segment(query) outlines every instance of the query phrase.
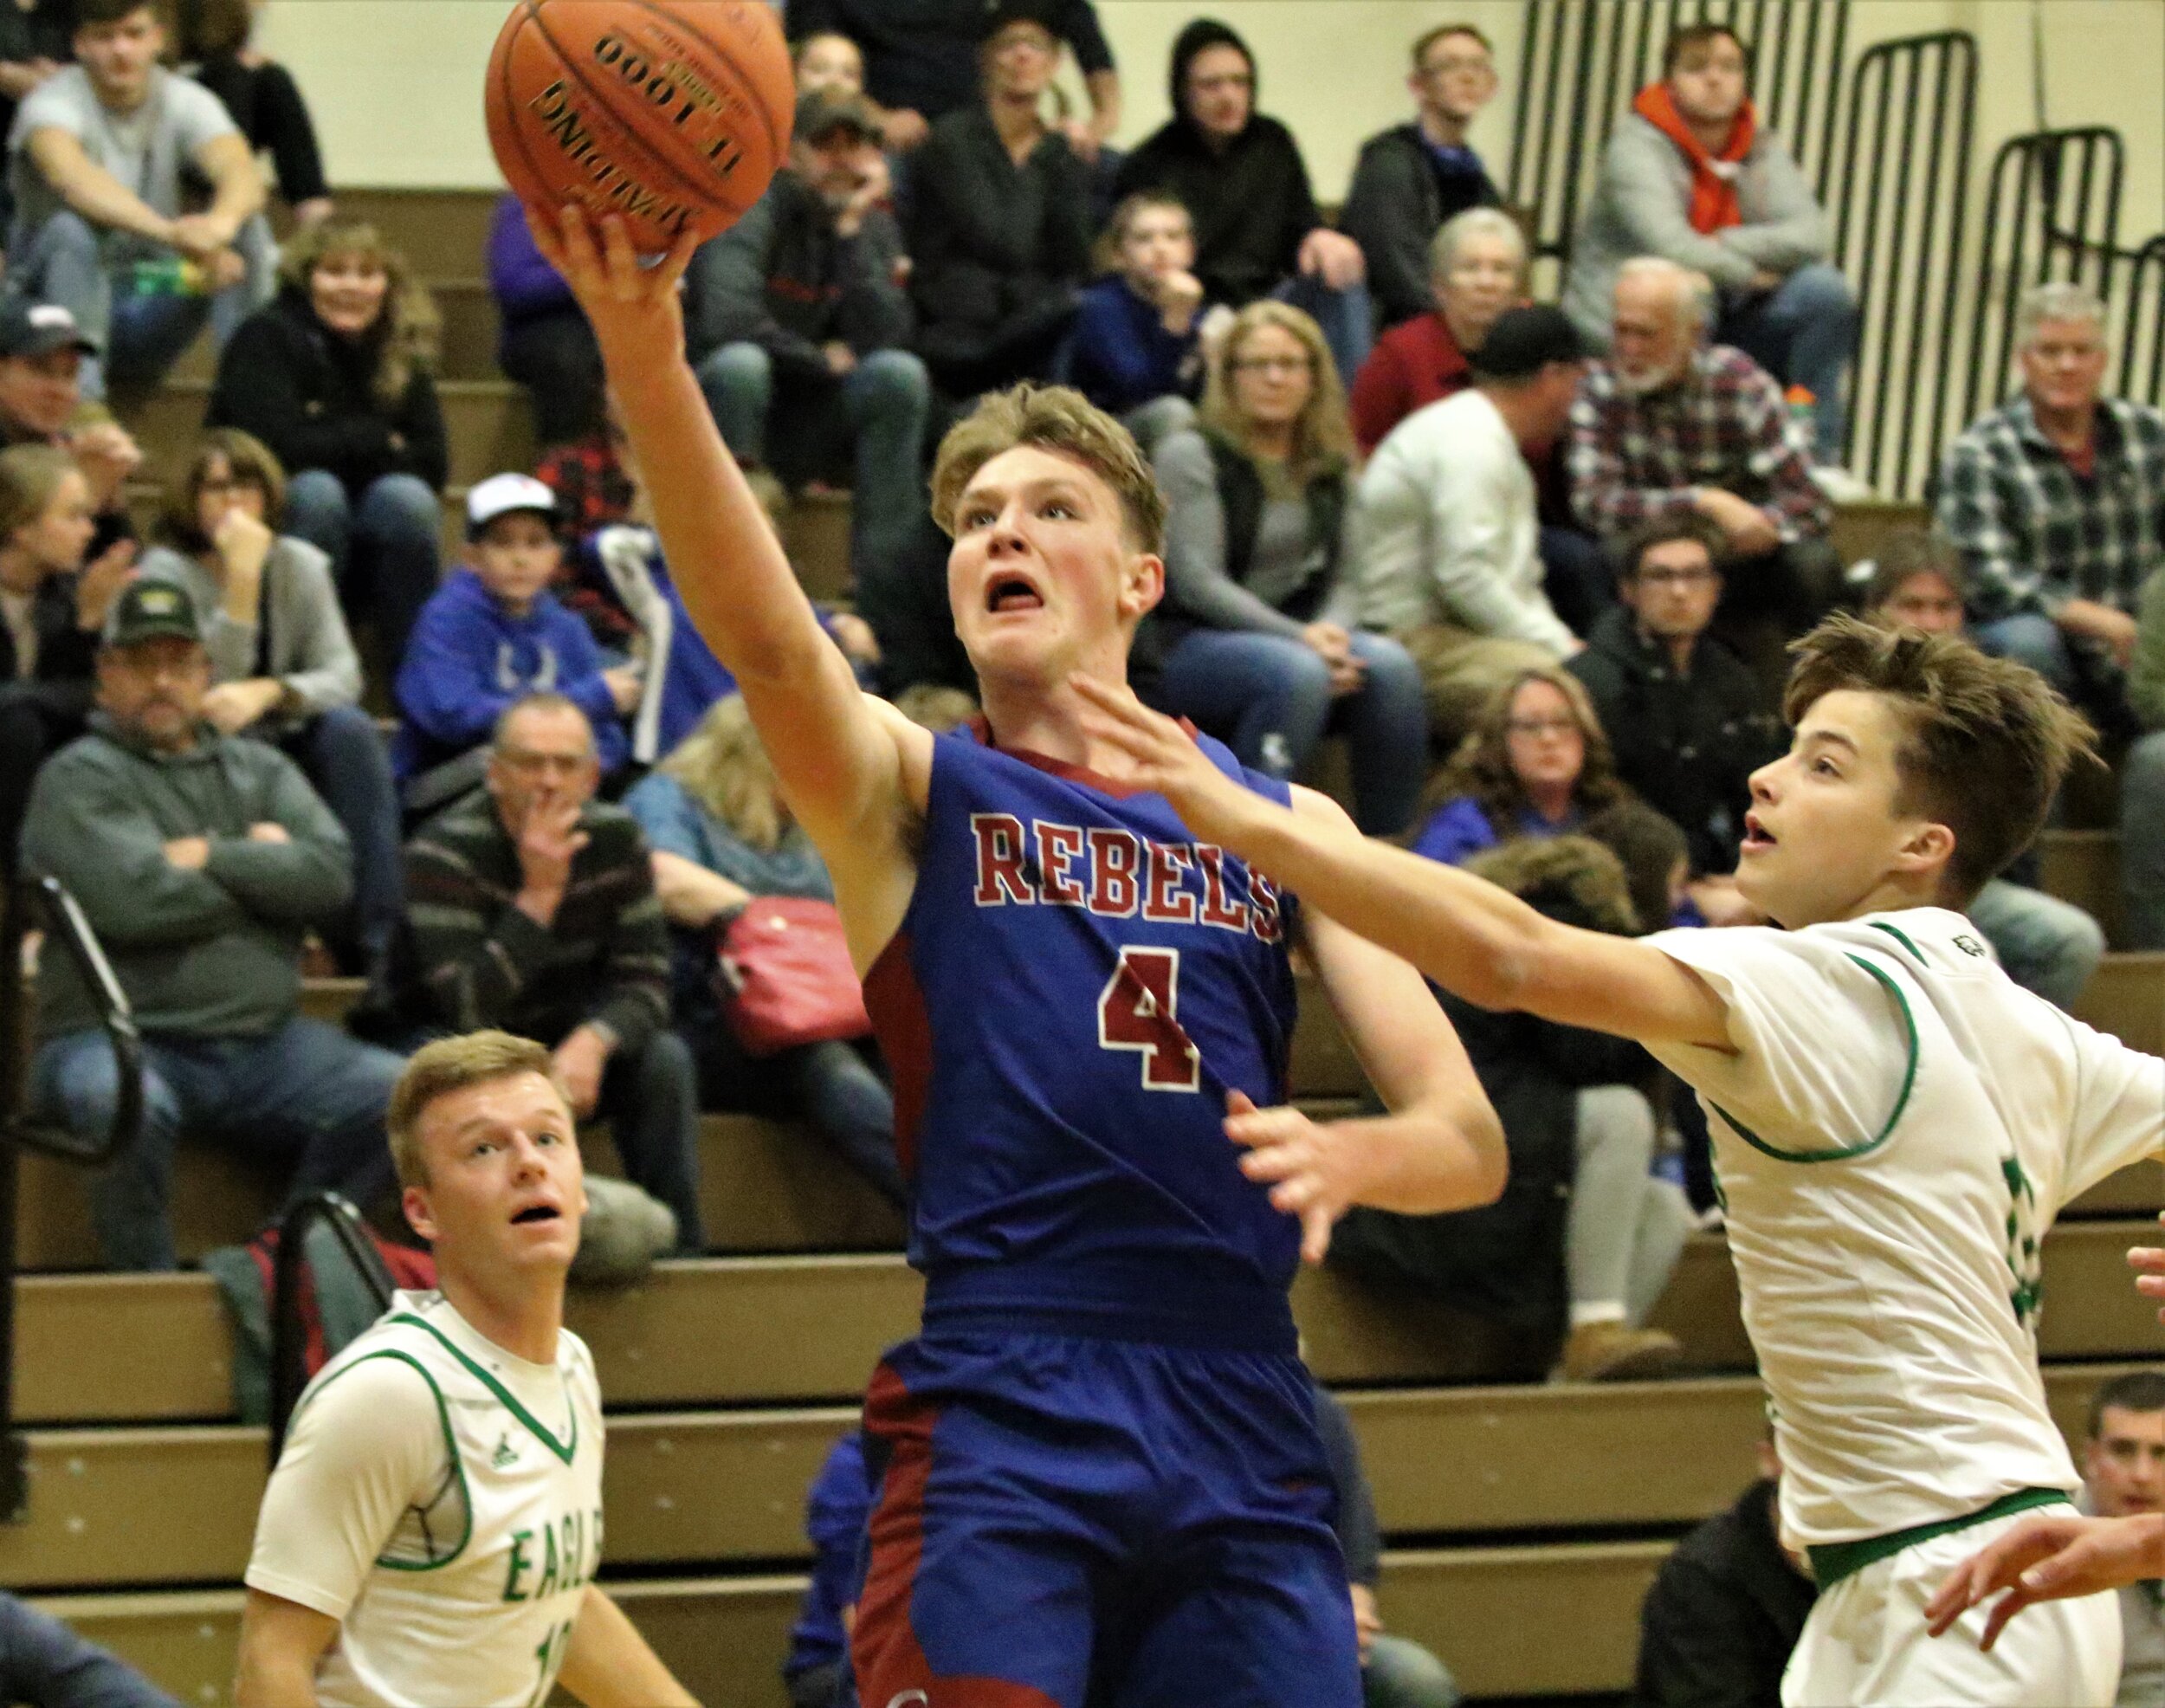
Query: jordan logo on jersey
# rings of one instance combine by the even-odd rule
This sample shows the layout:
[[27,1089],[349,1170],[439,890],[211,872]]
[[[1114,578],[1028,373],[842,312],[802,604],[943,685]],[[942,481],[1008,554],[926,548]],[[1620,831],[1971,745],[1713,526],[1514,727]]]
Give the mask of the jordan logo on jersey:
[[[974,901],[979,908],[1043,905],[1076,908],[1107,917],[1138,917],[1159,922],[1199,924],[1276,943],[1283,932],[1277,892],[1268,879],[1239,865],[1214,844],[1150,842],[1125,830],[1032,820],[1028,825],[1011,813],[977,812],[971,815],[975,855]],[[1238,884],[1245,884],[1245,901],[1234,893]]]

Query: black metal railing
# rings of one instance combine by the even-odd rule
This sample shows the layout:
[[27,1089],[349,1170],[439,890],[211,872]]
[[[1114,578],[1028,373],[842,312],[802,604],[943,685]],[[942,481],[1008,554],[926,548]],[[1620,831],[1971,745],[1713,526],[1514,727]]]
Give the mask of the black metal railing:
[[1852,375],[1848,467],[1880,491],[1894,495],[1919,488],[1949,430],[1948,412],[1955,367],[1948,340],[1957,325],[1978,77],[1978,45],[1968,32],[1944,31],[1880,42],[1860,56],[1851,80],[1839,172],[1832,176],[1833,257],[1856,291],[1859,309],[1858,353]]
[[290,1419],[309,1378],[306,1367],[307,1334],[301,1311],[302,1273],[309,1265],[308,1238],[320,1223],[332,1234],[341,1256],[371,1289],[379,1312],[391,1304],[394,1284],[355,1207],[340,1194],[326,1191],[309,1194],[294,1204],[280,1224],[274,1262],[271,1306],[269,1465],[276,1466]]
[[1527,0],[1507,200],[1533,215],[1535,257],[1567,258],[1580,207],[1593,185],[1609,138],[1638,89],[1658,77],[1662,49],[1673,30],[1699,21],[1716,21],[1735,29],[1754,54],[1753,96],[1763,123],[1776,132],[1824,197],[1829,178],[1849,26],[1849,0]]
[[[28,1494],[23,1445],[14,1428],[14,1342],[18,1181],[21,1155],[28,1148],[88,1167],[100,1166],[135,1142],[143,1107],[141,1046],[130,1005],[78,903],[57,880],[45,877],[0,896],[0,1516],[12,1521],[24,1513]],[[116,1090],[113,1117],[105,1133],[84,1135],[36,1120],[27,1110],[29,1031],[23,947],[34,918],[43,925],[48,954],[55,943],[69,958],[100,1011],[100,1022],[114,1053]]]
[[1968,421],[1998,403],[2007,387],[2020,295],[2029,286],[2055,279],[2084,284],[2109,300],[2120,254],[2117,246],[2123,162],[2119,133],[2102,126],[2033,133],[2008,139],[1994,157],[1981,214],[1977,258],[1969,286],[1972,312],[1962,418]]
[[2117,390],[2120,396],[2165,408],[2165,233],[2160,233],[2127,257],[2128,268],[2122,278],[2127,299],[2121,337],[2121,364]]

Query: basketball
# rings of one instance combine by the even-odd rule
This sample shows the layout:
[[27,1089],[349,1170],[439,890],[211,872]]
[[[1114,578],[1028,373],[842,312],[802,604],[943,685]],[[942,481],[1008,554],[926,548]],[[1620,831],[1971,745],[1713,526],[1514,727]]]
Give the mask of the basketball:
[[704,239],[725,229],[759,200],[787,152],[794,99],[792,66],[776,14],[763,0],[520,0],[497,38],[488,68],[485,108],[490,146],[511,189],[528,207],[551,213],[570,201],[596,217],[612,211],[623,217],[636,250],[664,252],[687,228]]

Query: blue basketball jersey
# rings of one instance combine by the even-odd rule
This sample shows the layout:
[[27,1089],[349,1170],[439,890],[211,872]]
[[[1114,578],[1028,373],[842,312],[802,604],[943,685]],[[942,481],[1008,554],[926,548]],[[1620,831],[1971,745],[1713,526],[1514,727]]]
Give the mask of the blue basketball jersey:
[[[1239,1171],[1240,1149],[1222,1131],[1229,1087],[1265,1106],[1283,1101],[1296,1000],[1288,953],[1292,902],[1222,850],[1196,841],[1164,800],[1041,757],[998,751],[968,728],[936,740],[914,895],[900,930],[866,980],[867,1000],[895,1083],[897,1148],[914,1189],[910,1260],[927,1274],[926,1331],[1026,1329],[1284,1353],[1296,1344],[1287,1293],[1298,1260],[1299,1227]],[[1286,785],[1244,769],[1221,743],[1197,737],[1218,768],[1283,805]]]

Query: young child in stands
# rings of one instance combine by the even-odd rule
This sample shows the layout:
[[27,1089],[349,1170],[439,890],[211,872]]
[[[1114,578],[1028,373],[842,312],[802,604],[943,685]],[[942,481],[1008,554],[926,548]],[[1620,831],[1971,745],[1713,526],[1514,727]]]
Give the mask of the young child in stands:
[[1083,291],[1075,324],[1071,372],[1073,382],[1096,405],[1123,418],[1147,450],[1167,432],[1191,424],[1203,376],[1204,290],[1193,272],[1196,249],[1192,217],[1183,203],[1168,192],[1144,191],[1126,197],[1115,213],[1107,235],[1118,269]]

